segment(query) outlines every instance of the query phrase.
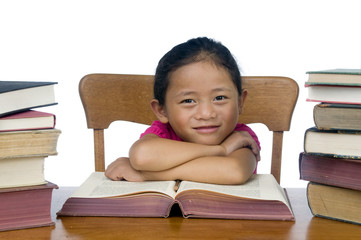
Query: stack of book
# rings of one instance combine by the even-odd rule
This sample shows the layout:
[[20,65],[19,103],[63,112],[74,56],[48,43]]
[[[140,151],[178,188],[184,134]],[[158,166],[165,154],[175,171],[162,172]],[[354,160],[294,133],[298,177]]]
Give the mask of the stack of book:
[[54,93],[54,82],[0,81],[0,203],[0,231],[28,228],[53,225],[50,213],[52,190],[58,186],[49,182],[44,179],[44,161],[46,157],[57,154],[57,142],[61,131],[55,128],[55,115],[48,113],[37,111],[32,109],[56,104]]
[[306,130],[304,138],[304,152],[300,153],[299,164],[300,178],[309,182],[307,189],[307,197],[310,209],[315,216],[359,224],[361,224],[361,69],[335,69],[323,71],[308,72],[309,78],[305,85],[308,92],[308,101],[320,102],[314,106],[313,114],[315,126]]

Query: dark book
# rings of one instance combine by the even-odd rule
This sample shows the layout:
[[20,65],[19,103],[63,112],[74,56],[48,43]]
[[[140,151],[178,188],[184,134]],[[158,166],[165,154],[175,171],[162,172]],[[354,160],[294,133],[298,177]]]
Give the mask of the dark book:
[[306,84],[313,84],[320,85],[324,84],[329,85],[357,85],[361,86],[361,69],[331,69],[327,70],[313,71],[308,71],[309,78]]
[[48,226],[54,225],[51,218],[51,208],[52,192],[54,188],[58,188],[56,184],[49,183],[41,185],[28,187],[8,188],[4,188],[0,189],[0,231],[1,231]]
[[305,131],[304,142],[304,152],[314,154],[330,156],[340,158],[361,159],[361,131],[341,130],[320,130],[315,127],[311,127]]
[[312,182],[341,187],[357,190],[361,190],[361,160],[346,159],[323,156],[304,153],[300,153],[299,160],[300,179]]
[[31,110],[26,111],[2,117],[0,117],[0,132],[9,131],[30,130],[55,128],[56,119],[54,114]]
[[331,186],[310,182],[307,187],[307,198],[310,209],[313,215],[324,218],[357,224],[361,224],[361,191]]
[[2,103],[0,106],[0,117],[27,110],[56,104],[54,90],[54,85],[58,83],[54,82],[40,82],[18,81],[0,81],[0,102]]
[[84,182],[64,204],[62,208],[57,214],[59,216],[103,216],[126,217],[168,217],[171,209],[173,205],[179,205],[184,217],[189,218],[213,218],[236,219],[273,220],[286,220],[293,221],[294,217],[285,190],[279,186],[272,174],[265,174],[253,175],[249,181],[242,185],[221,185],[200,183],[196,182],[182,181],[175,191],[176,181],[155,181],[139,182],[113,181],[105,177],[103,172],[95,172]]
[[315,126],[319,129],[326,130],[333,130],[337,129],[348,130],[361,130],[361,105],[343,104],[335,104],[321,103],[315,105],[314,108],[313,113]]

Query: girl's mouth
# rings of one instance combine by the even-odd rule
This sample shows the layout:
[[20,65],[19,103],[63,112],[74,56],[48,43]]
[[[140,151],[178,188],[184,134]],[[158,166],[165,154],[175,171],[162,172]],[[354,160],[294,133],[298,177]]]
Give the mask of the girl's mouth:
[[197,132],[206,134],[209,133],[213,133],[217,131],[219,127],[220,126],[203,126],[199,127],[196,127],[194,128]]

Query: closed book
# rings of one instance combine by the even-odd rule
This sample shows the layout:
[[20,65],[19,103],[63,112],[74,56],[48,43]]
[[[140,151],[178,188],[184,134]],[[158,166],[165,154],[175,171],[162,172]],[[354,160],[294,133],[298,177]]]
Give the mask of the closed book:
[[5,188],[26,186],[39,185],[46,183],[44,176],[44,168],[45,156],[37,156],[35,157],[31,157],[9,158],[4,158],[0,159],[0,188]]
[[27,157],[57,155],[57,146],[58,138],[61,132],[59,129],[45,129],[43,130],[14,131],[6,132],[0,132],[0,160],[3,158]]
[[310,209],[313,215],[319,217],[351,223],[357,224],[361,224],[361,191],[331,186],[310,182],[307,187],[307,198]]
[[0,231],[12,230],[48,226],[55,225],[51,218],[51,210],[52,190],[58,188],[58,186],[49,182],[47,184],[32,186],[12,188],[6,188],[0,189]]
[[58,83],[54,82],[42,82],[20,81],[0,81],[0,102],[3,104],[0,104],[0,117],[3,116],[35,108],[57,104],[55,100],[54,85]]
[[54,128],[56,123],[55,119],[56,119],[54,114],[31,110],[26,111],[2,117],[0,117],[0,132],[7,131],[31,130],[38,129],[45,129]]
[[341,85],[343,86],[335,85],[323,85],[311,84],[307,83],[305,86],[307,90],[308,95],[306,100],[312,102],[338,103],[349,104],[361,104],[361,86],[357,85]]
[[321,103],[315,105],[314,108],[313,113],[315,126],[319,129],[326,130],[333,130],[337,129],[348,130],[361,130],[361,105],[343,104],[337,104]]
[[304,142],[304,151],[307,153],[323,155],[340,158],[361,159],[361,131],[341,130],[320,130],[315,127],[311,127],[305,131]]
[[361,86],[361,69],[342,69],[338,68],[340,69],[333,69],[314,71],[308,71],[307,73],[309,76],[308,80],[305,84],[315,84],[322,85],[320,84],[339,85],[349,85],[349,84]]
[[361,191],[361,160],[357,160],[344,158],[336,158],[311,154],[304,153],[300,153],[299,159],[299,163],[300,179],[312,182],[335,186],[347,188]]
[[213,218],[236,219],[273,220],[285,220],[294,221],[294,216],[287,195],[271,174],[261,174],[253,175],[249,181],[242,185],[219,185],[185,181],[181,181],[179,188],[175,189],[176,181],[155,181],[139,182],[113,181],[105,177],[103,172],[95,172],[82,184],[64,204],[62,208],[57,214],[59,216],[103,216],[126,217],[168,217],[173,206],[179,205],[184,217],[189,218]]

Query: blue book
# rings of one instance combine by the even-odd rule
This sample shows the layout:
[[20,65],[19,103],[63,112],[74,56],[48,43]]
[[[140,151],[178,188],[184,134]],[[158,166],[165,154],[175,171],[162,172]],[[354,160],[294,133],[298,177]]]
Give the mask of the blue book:
[[55,100],[54,85],[58,83],[54,82],[41,82],[19,81],[0,81],[0,117],[12,114],[18,112],[26,111],[33,108],[37,108],[57,104]]

